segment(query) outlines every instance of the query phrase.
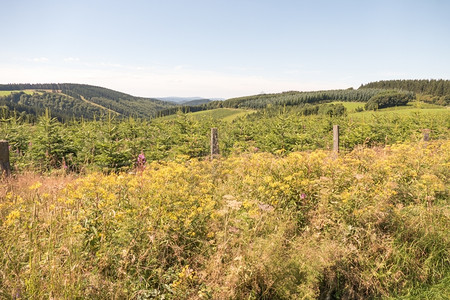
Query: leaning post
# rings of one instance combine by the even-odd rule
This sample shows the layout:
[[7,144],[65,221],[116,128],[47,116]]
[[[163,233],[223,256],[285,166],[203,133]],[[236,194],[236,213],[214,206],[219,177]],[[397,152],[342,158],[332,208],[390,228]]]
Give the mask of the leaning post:
[[8,141],[4,140],[0,140],[0,174],[3,176],[9,177],[11,174],[10,162],[9,157],[9,145]]
[[336,153],[340,152],[339,151],[339,125],[333,125],[333,151]]
[[211,159],[214,159],[215,156],[219,154],[219,148],[218,133],[218,129],[216,128],[211,128]]

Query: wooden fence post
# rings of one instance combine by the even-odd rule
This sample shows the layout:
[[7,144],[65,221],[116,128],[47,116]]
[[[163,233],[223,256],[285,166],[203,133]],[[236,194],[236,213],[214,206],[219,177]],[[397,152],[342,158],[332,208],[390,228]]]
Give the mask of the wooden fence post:
[[219,148],[218,133],[218,129],[216,128],[211,128],[211,159],[214,159],[214,155],[215,156],[219,154]]
[[11,175],[11,171],[9,157],[9,145],[8,141],[2,140],[0,140],[0,175],[6,175],[7,177]]
[[432,130],[428,129],[424,129],[423,132],[423,141],[429,141],[430,139],[430,131]]
[[339,125],[333,125],[333,151],[336,153],[340,152],[339,151]]

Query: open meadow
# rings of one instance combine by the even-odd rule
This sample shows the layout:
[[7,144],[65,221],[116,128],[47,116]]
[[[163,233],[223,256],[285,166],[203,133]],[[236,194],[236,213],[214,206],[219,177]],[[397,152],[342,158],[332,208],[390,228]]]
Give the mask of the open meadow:
[[450,144],[448,140],[429,142],[407,142],[381,148],[358,147],[346,154],[335,155],[330,151],[294,152],[283,156],[266,153],[246,153],[213,160],[180,158],[173,160],[148,163],[133,171],[107,174],[93,173],[82,175],[42,175],[22,173],[0,183],[0,238],[0,282],[2,298],[32,298],[163,299],[306,299],[335,297],[345,299],[365,298],[416,297],[422,299],[444,299],[449,293],[449,180]]
[[[256,111],[255,110],[243,109],[220,108],[219,109],[209,110],[190,113],[189,116],[195,118],[195,119],[210,118],[214,120],[220,121],[231,122],[236,118],[243,117]],[[171,115],[162,118],[168,119],[172,119],[176,118],[176,115]]]
[[[48,113],[39,117],[35,124],[27,124],[12,116],[0,126],[1,137],[9,141],[13,176],[0,180],[0,298],[55,299],[348,299],[392,298],[443,299],[450,293],[449,187],[450,154],[448,109],[408,109],[353,113],[337,117],[322,115],[302,116],[295,110],[280,108],[261,110],[228,121],[229,113],[208,111],[146,121],[132,118],[117,120],[112,116],[93,121],[59,122]],[[221,156],[209,160],[209,130],[218,127]],[[337,154],[332,151],[332,124],[340,125],[341,152]],[[431,141],[422,141],[425,128],[429,130]]]

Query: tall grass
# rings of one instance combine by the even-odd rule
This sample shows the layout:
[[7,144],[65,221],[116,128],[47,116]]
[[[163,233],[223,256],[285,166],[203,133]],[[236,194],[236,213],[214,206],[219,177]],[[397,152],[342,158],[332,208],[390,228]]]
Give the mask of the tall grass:
[[203,161],[180,156],[172,161],[151,163],[135,172],[106,175],[95,173],[77,178],[63,175],[48,177],[26,174],[0,182],[0,298],[107,299],[353,299],[403,298],[432,299],[447,294],[450,275],[449,204],[450,141],[442,140],[425,143],[405,143],[383,148],[359,148],[336,157],[327,151],[295,152],[290,154],[246,153],[212,161]]

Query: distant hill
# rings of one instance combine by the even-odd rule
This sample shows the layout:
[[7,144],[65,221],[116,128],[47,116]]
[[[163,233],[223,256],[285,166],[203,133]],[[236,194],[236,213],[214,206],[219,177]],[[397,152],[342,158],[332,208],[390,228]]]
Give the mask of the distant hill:
[[0,106],[10,110],[14,110],[20,113],[25,112],[32,114],[38,114],[48,108],[53,115],[61,119],[66,119],[83,117],[89,119],[105,114],[112,113],[118,116],[132,116],[142,118],[148,118],[157,116],[159,111],[178,106],[176,104],[169,102],[151,98],[136,97],[131,95],[105,88],[91,85],[63,83],[61,84],[4,84],[0,85],[0,96]]
[[[348,89],[344,90],[331,90],[304,92],[295,91],[281,92],[283,93],[261,94],[228,99],[224,101],[213,101],[199,105],[182,105],[181,107],[169,108],[160,112],[160,116],[164,116],[174,114],[180,111],[187,113],[221,108],[235,108],[257,110],[262,109],[280,107],[295,107],[304,109],[303,113],[308,114],[314,112],[318,112],[318,105],[333,102],[331,101],[350,102],[361,102],[366,103],[374,96],[387,91],[384,89]],[[401,94],[407,94],[411,100],[414,96],[414,92],[402,91]]]
[[193,100],[181,103],[181,104],[186,105],[192,106],[204,104],[211,102],[211,100],[207,99],[196,99],[198,100]]
[[[450,105],[450,80],[391,80],[389,81],[381,81],[366,84],[357,89],[350,88],[350,89],[314,91],[303,92],[297,91],[289,91],[280,93],[262,94],[233,98],[222,101],[212,101],[198,105],[190,105],[186,103],[179,107],[169,108],[160,112],[161,116],[173,114],[179,111],[186,112],[195,112],[220,108],[229,108],[252,109],[254,110],[279,107],[296,107],[301,109],[305,114],[320,110],[318,105],[335,101],[342,102],[357,102],[366,103],[371,99],[380,98],[384,95],[395,95],[395,98],[402,98],[427,102],[440,105]],[[331,111],[333,107],[328,107]]]
[[180,104],[191,101],[203,99],[204,98],[198,97],[159,97],[155,99],[157,99],[163,101],[178,103]]
[[197,105],[207,103],[213,101],[221,101],[226,99],[220,98],[210,98],[210,99],[199,97],[163,97],[161,98],[155,98],[164,101],[173,102],[178,104],[189,105]]

